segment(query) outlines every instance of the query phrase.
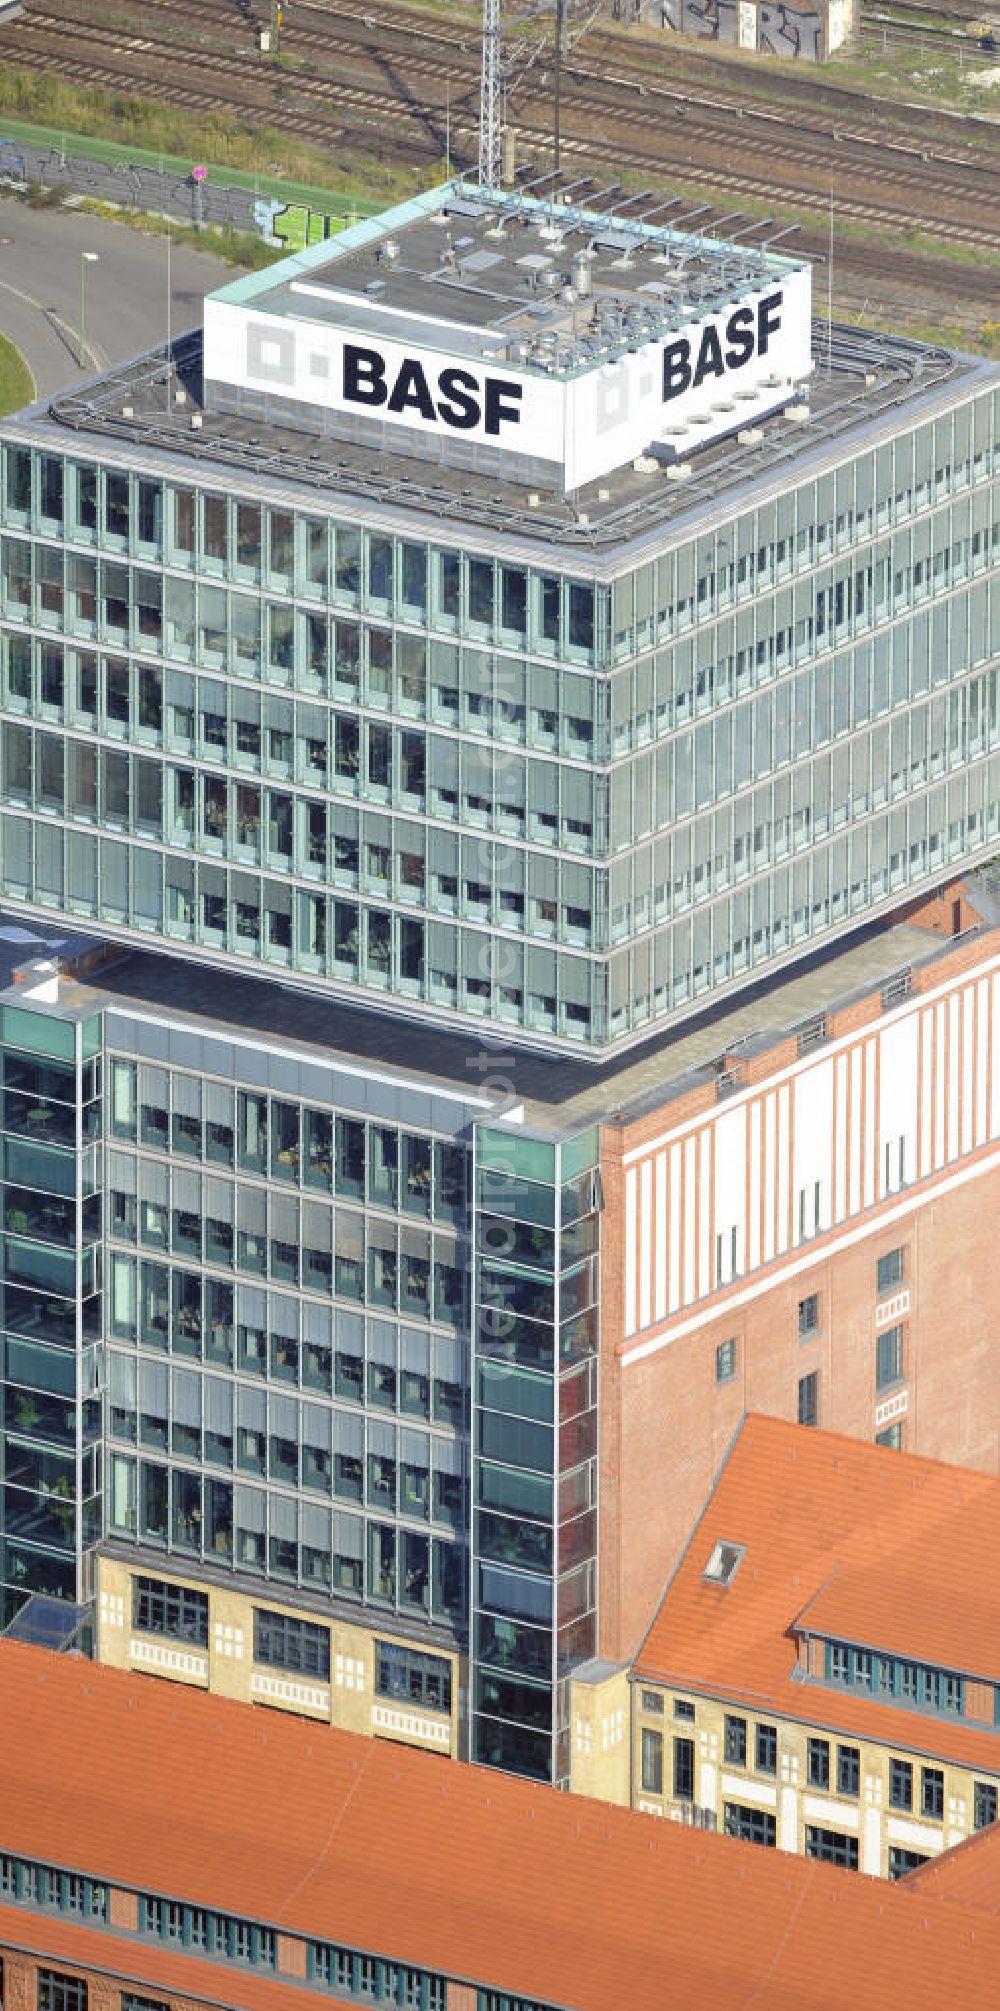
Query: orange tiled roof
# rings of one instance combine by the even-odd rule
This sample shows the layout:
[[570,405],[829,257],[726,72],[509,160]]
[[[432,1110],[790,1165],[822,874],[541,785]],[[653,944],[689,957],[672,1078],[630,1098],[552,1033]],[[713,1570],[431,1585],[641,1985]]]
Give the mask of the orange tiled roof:
[[962,1842],[907,1874],[904,1883],[911,1891],[919,1887],[921,1897],[931,1897],[978,1908],[1000,1917],[1000,1822],[969,1836]]
[[[765,1417],[753,1415],[745,1420],[637,1657],[636,1672],[834,1729],[1000,1772],[1000,1735],[962,1718],[940,1718],[792,1677],[797,1663],[792,1627],[990,1680],[1000,1681],[1000,1588],[993,1563],[1000,1549],[1000,1479]],[[704,1569],[717,1540],[745,1546],[745,1553],[728,1587],[704,1579]]]
[[[972,1933],[964,1910],[816,1863],[682,1828],[432,1756],[310,1725],[140,1676],[130,1676],[17,1644],[0,1645],[0,1847],[121,1884],[191,1901],[579,2011],[803,2011],[883,2011],[904,1992],[911,2011],[991,2004],[1000,1970],[1000,1924],[977,1914]],[[71,1956],[78,1935],[113,1968],[260,2011],[304,2006],[302,1988],[143,1946],[130,1938],[7,1907],[0,1915],[0,1932],[14,1942]]]

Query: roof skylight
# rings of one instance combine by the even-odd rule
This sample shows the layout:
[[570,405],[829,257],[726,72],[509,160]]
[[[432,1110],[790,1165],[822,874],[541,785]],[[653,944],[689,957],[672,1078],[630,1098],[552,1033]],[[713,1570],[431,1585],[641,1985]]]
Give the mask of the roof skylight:
[[732,1582],[744,1554],[745,1546],[731,1543],[720,1540],[716,1542],[702,1574],[705,1578],[722,1585],[727,1586]]

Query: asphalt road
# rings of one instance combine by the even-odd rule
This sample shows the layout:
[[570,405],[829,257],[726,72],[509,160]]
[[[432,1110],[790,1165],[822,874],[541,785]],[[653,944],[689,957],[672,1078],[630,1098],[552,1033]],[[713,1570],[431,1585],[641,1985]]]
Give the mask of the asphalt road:
[[[82,374],[78,357],[81,311],[81,274],[86,273],[85,308],[88,372],[117,363],[164,339],[167,319],[167,251],[164,237],[146,237],[129,228],[68,209],[36,210],[13,198],[0,198],[0,328],[24,355],[34,375],[40,395],[50,395],[73,384]],[[171,325],[174,335],[197,324],[203,295],[236,276],[236,271],[216,257],[185,245],[171,246]],[[96,252],[98,263],[84,262],[83,252]]]

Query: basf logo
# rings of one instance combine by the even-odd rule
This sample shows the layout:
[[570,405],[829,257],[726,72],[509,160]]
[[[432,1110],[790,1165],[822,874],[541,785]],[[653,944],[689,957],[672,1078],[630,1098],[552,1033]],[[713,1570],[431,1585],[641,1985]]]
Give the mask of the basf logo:
[[420,359],[406,356],[391,374],[380,351],[344,343],[341,390],[345,401],[399,417],[411,417],[430,424],[440,423],[457,431],[474,431],[481,426],[487,438],[497,438],[503,425],[519,425],[524,386],[512,379],[489,376],[480,379],[469,369],[452,365],[429,374]]
[[728,372],[742,370],[757,357],[765,357],[781,328],[782,291],[776,291],[759,298],[755,305],[745,305],[736,309],[722,325],[713,322],[704,327],[696,343],[686,336],[668,340],[663,349],[663,400],[669,402],[690,388],[697,389],[710,380],[724,379]]

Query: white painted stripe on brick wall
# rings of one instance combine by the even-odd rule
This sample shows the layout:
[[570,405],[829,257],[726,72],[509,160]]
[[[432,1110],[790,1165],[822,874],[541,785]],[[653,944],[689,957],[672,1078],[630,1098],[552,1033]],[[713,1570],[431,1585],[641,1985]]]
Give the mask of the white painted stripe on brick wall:
[[990,1138],[1000,1137],[1000,974],[994,973],[991,980],[992,994],[991,1028],[992,1076],[991,1087]]
[[950,1162],[959,1156],[960,1144],[960,1073],[961,1027],[960,997],[956,994],[948,1000],[949,1036],[948,1102],[947,1133],[947,1157]]
[[990,1000],[988,982],[980,979],[977,985],[975,1095],[975,1148],[982,1147],[988,1136],[988,1119]]
[[707,1125],[699,1136],[699,1207],[698,1230],[699,1259],[698,1266],[698,1297],[711,1293],[714,1280],[713,1271],[714,1248],[712,1194],[713,1158],[713,1125]]
[[933,1169],[939,1172],[945,1164],[946,1144],[947,1031],[947,1011],[946,1002],[939,1002],[935,1010],[935,1093]]
[[924,1178],[931,1172],[933,1157],[933,1074],[934,1018],[932,1009],[921,1013],[920,1097],[921,1101],[919,1176]]
[[744,1231],[747,1202],[747,1108],[745,1104],[738,1108],[721,1112],[715,1124],[714,1205],[716,1235],[722,1234],[725,1261],[728,1266],[733,1226],[738,1230],[737,1243],[739,1251],[745,1246]]
[[863,1052],[860,1045],[850,1054],[850,1161],[849,1214],[853,1216],[860,1212],[862,1188],[863,1120],[861,1092],[863,1061]]
[[849,1093],[848,1089],[849,1073],[847,1056],[841,1055],[836,1058],[836,1099],[837,1123],[834,1144],[834,1219],[836,1223],[843,1221],[847,1212],[847,1186],[850,1130]]
[[654,1296],[654,1319],[661,1319],[666,1316],[668,1303],[667,1294],[667,1152],[663,1151],[657,1154],[655,1165],[655,1195],[652,1231],[654,1250],[655,1279]]
[[629,1168],[625,1175],[624,1198],[624,1322],[626,1335],[636,1332],[636,1271],[635,1267],[637,1174],[634,1168]]
[[792,1087],[795,1114],[793,1151],[794,1157],[793,1198],[797,1212],[797,1196],[802,1186],[811,1189],[818,1179],[825,1191],[829,1189],[829,1147],[833,1116],[833,1061],[825,1054],[806,1072],[798,1076]]
[[696,1298],[696,1216],[697,1194],[697,1138],[689,1135],[684,1144],[684,1240],[683,1265],[682,1303],[689,1304]]
[[975,1044],[975,986],[970,985],[962,992],[962,1076],[959,1149],[963,1156],[973,1149],[975,1114],[974,1070],[976,1053]]
[[874,1038],[865,1040],[864,1051],[864,1138],[863,1161],[863,1202],[866,1207],[873,1205],[877,1195],[876,1174],[878,1151],[878,1115],[876,1101],[876,1042]]
[[670,1232],[668,1278],[668,1310],[672,1314],[678,1310],[681,1302],[681,1242],[682,1156],[680,1144],[674,1144],[670,1151],[669,1203],[670,1211]]
[[[785,1283],[813,1269],[818,1261],[825,1262],[873,1237],[882,1237],[893,1225],[947,1194],[1000,1168],[1000,1150],[993,1150],[941,1179],[929,1181],[925,1193],[911,1187],[891,1203],[883,1203],[872,1214],[872,1218],[825,1240],[819,1253],[811,1246],[782,1266],[781,1278]],[[622,1352],[621,1365],[628,1366],[654,1353],[719,1318],[721,1308],[716,1300],[711,1305],[672,1325],[669,1330]],[[726,1297],[724,1309],[727,1316],[750,1304],[776,1283],[772,1278],[765,1281],[757,1279]]]
[[764,1167],[764,1262],[772,1261],[776,1253],[777,1197],[777,1163],[776,1124],[777,1099],[775,1091],[769,1091],[765,1099],[764,1114],[765,1136]]
[[778,1254],[784,1254],[789,1247],[790,1181],[790,1135],[791,1085],[785,1081],[778,1088],[777,1180],[778,1184],[777,1201],[777,1223],[776,1246]]
[[750,1118],[749,1169],[749,1233],[747,1241],[748,1255],[748,1268],[757,1269],[761,1259],[761,1212],[763,1159],[762,1106],[759,1100],[751,1106]]
[[652,1319],[652,1249],[653,1245],[652,1162],[647,1159],[642,1163],[640,1171],[639,1220],[639,1318],[641,1326],[646,1327]]
[[916,1166],[916,1143],[919,1078],[919,1021],[912,1014],[908,1019],[879,1030],[879,1154],[880,1184],[884,1184],[886,1145],[890,1152],[891,1184],[898,1183],[898,1142],[901,1135],[906,1141],[906,1165],[911,1177]]

